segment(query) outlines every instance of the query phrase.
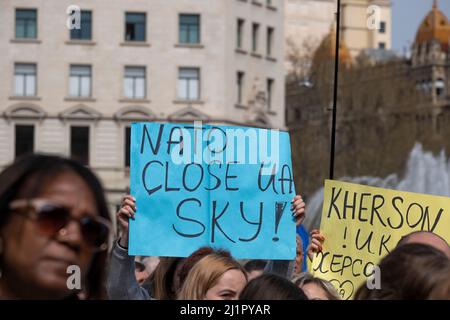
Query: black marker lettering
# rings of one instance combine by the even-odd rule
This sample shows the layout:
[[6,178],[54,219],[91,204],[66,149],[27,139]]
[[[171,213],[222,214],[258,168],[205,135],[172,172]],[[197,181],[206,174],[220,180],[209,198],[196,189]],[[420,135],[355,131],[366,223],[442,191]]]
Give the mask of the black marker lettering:
[[155,192],[162,188],[162,186],[161,184],[151,189],[150,189],[147,187],[146,174],[148,168],[152,163],[158,164],[161,166],[163,166],[164,165],[160,162],[156,160],[154,160],[149,162],[145,165],[145,166],[142,172],[142,182],[145,189],[148,192],[149,196],[153,194]]
[[202,231],[197,233],[192,234],[184,233],[180,231],[179,232],[173,223],[172,226],[173,229],[178,235],[189,238],[192,238],[200,236],[205,232],[206,228],[204,224],[197,220],[185,217],[182,216],[180,212],[183,205],[184,204],[188,202],[192,202],[197,203],[199,207],[201,207],[201,203],[198,199],[194,198],[187,198],[189,199],[185,199],[178,204],[176,211],[176,215],[182,220],[192,222],[202,227]]
[[144,152],[144,148],[145,136],[148,139],[153,155],[156,155],[158,153],[160,146],[161,139],[164,128],[164,125],[162,124],[160,125],[159,130],[158,136],[157,138],[156,147],[154,146],[148,131],[147,128],[147,127],[144,123],[143,129],[141,142],[141,146],[140,153],[143,154]]
[[275,194],[279,194],[278,193],[275,186],[275,174],[276,164],[273,166],[272,173],[270,176],[270,178],[265,188],[263,187],[262,186],[262,171],[264,167],[264,163],[262,163],[259,171],[258,178],[258,186],[261,191],[266,191],[269,187],[271,184]]
[[181,189],[178,187],[170,187],[169,184],[169,164],[170,163],[166,162],[165,175],[165,191],[168,192],[174,191],[178,191]]
[[[181,128],[176,126],[173,126],[171,130],[169,135],[169,139],[167,142],[167,154],[170,154],[171,150],[171,146],[174,144],[181,144],[179,154],[182,155],[183,153],[183,133]],[[180,135],[179,140],[174,140],[173,138],[173,134],[175,130],[179,130],[180,131]]]
[[391,222],[391,217],[388,218],[387,221],[389,225],[392,229],[400,229],[403,224],[403,216],[399,209],[397,205],[397,201],[400,201],[402,204],[404,200],[401,197],[397,196],[392,199],[392,206],[393,206],[395,210],[393,211],[397,212],[400,218],[398,225],[394,226]]
[[[214,164],[208,164],[207,166],[207,170],[209,175],[216,179],[216,183],[215,186],[211,187],[207,187],[205,188],[208,192],[209,191],[215,190],[219,188],[221,184],[221,180],[215,174],[211,172],[211,166]],[[219,162],[218,166],[220,170],[222,166],[222,165]]]
[[348,202],[348,197],[349,191],[346,191],[344,196],[343,211],[343,219],[346,219],[346,215],[347,209],[352,209],[352,217],[354,217],[355,213],[356,205],[357,193],[355,192],[353,192],[353,202],[351,203]]
[[244,242],[248,242],[252,241],[257,238],[261,230],[262,225],[263,221],[263,204],[264,203],[260,202],[259,217],[259,221],[257,222],[253,222],[247,219],[245,215],[243,207],[245,205],[244,204],[241,200],[240,205],[240,210],[241,216],[245,222],[246,222],[251,225],[255,225],[258,226],[256,233],[250,238],[249,239],[239,238],[240,241]]
[[364,222],[368,221],[368,218],[363,218],[363,212],[367,210],[367,207],[363,207],[363,203],[364,197],[368,196],[372,196],[371,195],[370,193],[362,193],[360,198],[360,202],[358,218],[359,221]]
[[[286,193],[292,193],[292,190],[294,182],[292,176],[291,168],[288,165],[284,164],[281,171],[281,178],[278,179],[281,185],[281,193],[286,195],[284,183],[287,182],[289,183],[289,191]],[[287,172],[287,178],[285,175],[285,169]]]
[[332,190],[331,200],[329,209],[328,213],[327,218],[330,218],[332,211],[332,209],[333,207],[337,215],[338,219],[341,219],[341,215],[340,217],[338,206],[337,207],[336,202],[342,190],[343,189],[339,189],[339,190],[335,197],[335,187],[333,187]]
[[[203,168],[200,164],[196,163],[190,163],[185,166],[183,172],[183,176],[182,180],[183,182],[183,186],[187,191],[192,192],[198,189],[201,184],[203,180],[204,174]],[[187,185],[188,169],[192,167],[196,167],[199,168],[200,172],[200,176],[198,179],[197,183],[194,187],[190,187]],[[189,177],[195,177],[195,175],[189,175]]]
[[218,202],[214,200],[213,202],[212,200],[213,210],[212,222],[211,231],[211,242],[214,243],[215,241],[215,228],[217,227],[228,240],[234,243],[236,242],[230,238],[223,230],[218,222],[218,221],[225,213],[229,205],[229,202],[227,202],[224,208],[220,214],[216,217],[217,203]]
[[236,191],[240,189],[235,187],[236,188],[230,187],[228,184],[228,180],[230,179],[234,179],[238,177],[235,175],[229,175],[230,164],[234,164],[238,162],[230,162],[232,163],[227,163],[226,168],[225,182],[226,190],[229,191]]
[[[373,197],[372,206],[372,211],[370,224],[373,225],[374,214],[375,212],[380,222],[383,226],[387,226],[386,225],[383,221],[378,210],[379,209],[384,205],[385,201],[383,196],[381,195],[376,195]],[[381,199],[382,201],[380,204],[376,205],[376,203],[377,199]]]

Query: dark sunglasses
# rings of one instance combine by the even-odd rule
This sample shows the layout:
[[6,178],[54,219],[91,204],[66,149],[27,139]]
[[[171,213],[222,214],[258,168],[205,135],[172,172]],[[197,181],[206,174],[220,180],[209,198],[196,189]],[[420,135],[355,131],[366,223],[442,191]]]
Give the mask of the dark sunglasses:
[[44,199],[21,199],[10,202],[10,209],[19,211],[25,213],[26,217],[35,221],[39,227],[40,231],[47,236],[51,237],[56,236],[72,219],[78,222],[84,241],[96,250],[102,251],[108,249],[108,243],[111,226],[110,222],[105,218],[98,216],[86,216],[79,219],[72,218],[70,209],[66,207]]

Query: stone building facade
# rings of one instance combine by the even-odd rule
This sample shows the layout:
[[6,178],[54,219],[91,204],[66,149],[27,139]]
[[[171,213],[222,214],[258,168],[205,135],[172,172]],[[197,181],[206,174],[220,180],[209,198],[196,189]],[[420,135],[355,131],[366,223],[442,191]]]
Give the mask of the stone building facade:
[[[285,129],[284,104],[285,90],[284,71],[284,0],[229,0],[225,1],[193,0],[168,1],[164,0],[76,0],[1,0],[0,5],[0,72],[2,76],[0,88],[0,170],[20,155],[29,152],[39,152],[59,154],[76,158],[88,165],[100,176],[108,192],[109,201],[112,207],[118,204],[129,183],[129,129],[131,121],[163,121],[186,122],[194,120],[224,124],[247,125]],[[262,105],[253,103],[257,95],[264,97]]]

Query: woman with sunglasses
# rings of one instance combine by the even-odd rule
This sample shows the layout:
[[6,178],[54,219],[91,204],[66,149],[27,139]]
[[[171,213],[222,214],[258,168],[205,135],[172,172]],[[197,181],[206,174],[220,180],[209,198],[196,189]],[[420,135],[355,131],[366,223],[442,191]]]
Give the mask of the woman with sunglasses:
[[[38,155],[30,155],[19,159],[0,174],[0,299],[78,299],[82,297],[88,299],[105,299],[104,280],[108,243],[111,228],[109,215],[103,189],[99,181],[88,168],[74,161],[54,156]],[[75,277],[71,282],[71,274]]]

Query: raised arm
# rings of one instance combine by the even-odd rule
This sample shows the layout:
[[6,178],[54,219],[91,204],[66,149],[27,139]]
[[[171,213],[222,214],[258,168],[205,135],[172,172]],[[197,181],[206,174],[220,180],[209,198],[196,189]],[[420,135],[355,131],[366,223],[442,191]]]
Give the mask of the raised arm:
[[108,295],[110,299],[119,300],[147,300],[151,299],[149,292],[145,289],[139,286],[135,276],[135,267],[134,256],[129,256],[128,251],[129,219],[134,219],[136,211],[135,200],[132,196],[128,195],[123,198],[121,209],[117,212],[117,220],[119,227],[120,238],[115,243],[111,253],[108,273],[106,286]]

